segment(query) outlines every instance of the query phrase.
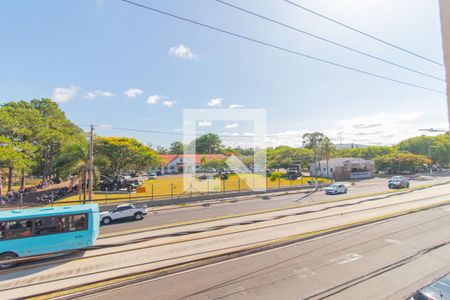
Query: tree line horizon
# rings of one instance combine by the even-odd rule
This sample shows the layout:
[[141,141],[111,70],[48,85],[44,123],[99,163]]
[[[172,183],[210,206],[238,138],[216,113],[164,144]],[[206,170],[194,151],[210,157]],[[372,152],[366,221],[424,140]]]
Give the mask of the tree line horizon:
[[[88,159],[88,143],[86,133],[78,126],[68,119],[57,103],[47,98],[27,101],[8,102],[0,105],[0,185],[6,185],[9,192],[17,178],[20,186],[24,188],[26,176],[34,176],[46,180],[57,178],[64,180],[76,177],[80,182],[86,178]],[[450,164],[450,142],[448,133],[432,136],[419,136],[406,139],[393,146],[372,146],[357,148],[337,149],[330,139],[320,132],[304,133],[302,147],[281,146],[265,148],[267,159],[267,167],[271,169],[287,168],[290,164],[299,163],[304,168],[308,168],[309,164],[318,160],[327,160],[337,157],[352,157],[374,160],[378,169],[400,168],[414,172],[421,166],[434,164],[445,169]],[[189,145],[185,145],[180,141],[175,141],[167,148],[159,146],[150,147],[132,137],[107,137],[96,135],[94,139],[94,151],[95,181],[99,180],[100,176],[116,176],[125,172],[132,173],[144,172],[152,168],[156,169],[161,167],[162,161],[158,155],[165,154],[183,154],[186,149],[195,144],[196,154],[236,154],[248,166],[253,165],[252,157],[255,152],[255,148],[225,147],[218,134],[208,133],[197,138]],[[220,160],[202,161],[202,167],[224,167],[224,162]]]

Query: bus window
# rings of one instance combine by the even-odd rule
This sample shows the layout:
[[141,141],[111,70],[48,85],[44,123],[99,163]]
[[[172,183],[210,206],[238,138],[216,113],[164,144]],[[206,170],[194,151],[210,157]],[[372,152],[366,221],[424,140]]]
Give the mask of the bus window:
[[0,225],[0,241],[2,238],[3,240],[6,232],[6,222],[1,222]]
[[87,228],[87,219],[85,214],[81,215],[72,215],[70,219],[69,226],[69,230],[72,231],[86,230]]
[[21,221],[16,221],[2,222],[1,227],[0,225],[1,233],[0,238],[5,240],[6,239],[13,239],[32,236],[32,222],[29,220],[19,220]]
[[35,227],[34,231],[36,235],[44,235],[49,234],[61,232],[60,231],[59,221],[57,217],[43,217],[45,218],[37,219],[35,221]]
[[32,221],[29,220],[25,222],[25,229],[21,232],[20,237],[28,237],[32,236]]

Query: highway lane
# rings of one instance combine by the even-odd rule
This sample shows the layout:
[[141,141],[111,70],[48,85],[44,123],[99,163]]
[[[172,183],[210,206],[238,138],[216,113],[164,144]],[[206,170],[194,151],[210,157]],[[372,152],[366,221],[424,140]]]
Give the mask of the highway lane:
[[437,274],[448,272],[450,268],[450,246],[446,245],[422,255],[402,266],[351,286],[343,291],[335,291],[334,295],[319,293],[331,287],[414,254],[421,250],[449,239],[450,221],[450,206],[424,211],[308,241],[188,271],[132,285],[85,298],[95,300],[126,299],[302,299],[314,295],[313,299],[328,296],[332,299],[404,299],[412,292],[428,283]]
[[[0,298],[8,299],[13,295],[22,297],[32,294],[96,281],[169,266],[175,263],[189,262],[195,259],[205,258],[220,254],[228,253],[282,238],[333,228],[382,216],[439,203],[450,201],[450,187],[445,185],[402,195],[397,195],[372,201],[362,202],[362,199],[353,199],[338,203],[329,203],[255,215],[204,223],[117,236],[101,239],[95,244],[101,248],[81,253],[77,256],[63,257],[52,260],[46,260],[24,265],[0,274]],[[121,243],[113,247],[109,246],[116,243]],[[188,233],[180,236],[180,232]]]
[[[299,193],[280,196],[275,196],[268,199],[263,199],[259,197],[252,199],[241,200],[236,202],[230,202],[214,204],[209,205],[207,201],[205,204],[192,207],[182,207],[174,209],[157,211],[152,209],[144,220],[137,222],[133,220],[128,220],[122,221],[101,227],[101,234],[107,234],[120,231],[129,230],[161,225],[196,220],[206,218],[212,218],[247,213],[269,209],[273,209],[296,204],[311,204],[354,196],[388,191],[387,183],[387,179],[376,179],[356,182],[356,186],[349,186],[348,195],[324,195],[324,191],[320,191],[303,199],[298,201],[299,198],[305,196],[305,193]],[[433,180],[423,181],[411,181],[411,187],[442,182],[450,180],[450,177],[441,177]]]

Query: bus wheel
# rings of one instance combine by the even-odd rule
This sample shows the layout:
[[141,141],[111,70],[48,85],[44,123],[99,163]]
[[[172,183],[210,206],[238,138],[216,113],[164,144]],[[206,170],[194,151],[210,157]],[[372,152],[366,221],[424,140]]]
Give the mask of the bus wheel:
[[106,217],[102,219],[102,223],[103,225],[107,225],[111,222],[111,218],[110,217]]
[[[7,252],[0,255],[0,261],[14,260],[15,259],[18,257],[15,253],[9,252]],[[17,263],[11,262],[13,263],[8,263],[0,264],[0,269],[5,269],[14,267]]]
[[136,213],[134,216],[135,220],[142,220],[143,218],[143,217],[142,213]]

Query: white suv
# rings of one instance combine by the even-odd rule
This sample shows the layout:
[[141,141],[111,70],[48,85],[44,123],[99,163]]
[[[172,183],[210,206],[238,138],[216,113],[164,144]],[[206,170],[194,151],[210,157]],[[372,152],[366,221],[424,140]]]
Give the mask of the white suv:
[[116,220],[128,218],[133,218],[136,220],[142,220],[143,216],[147,214],[147,206],[145,205],[139,206],[139,207],[132,204],[122,204],[113,209],[106,211],[100,213],[100,220],[103,225],[111,224],[111,221]]
[[347,188],[345,184],[341,183],[334,183],[324,189],[327,195],[346,194],[347,192]]

